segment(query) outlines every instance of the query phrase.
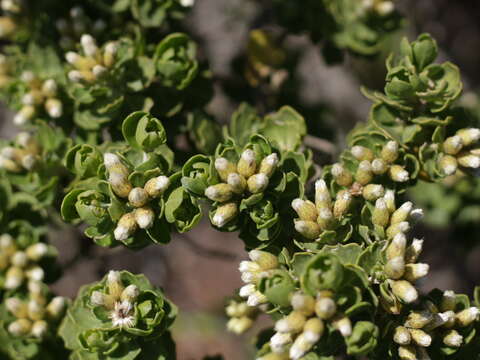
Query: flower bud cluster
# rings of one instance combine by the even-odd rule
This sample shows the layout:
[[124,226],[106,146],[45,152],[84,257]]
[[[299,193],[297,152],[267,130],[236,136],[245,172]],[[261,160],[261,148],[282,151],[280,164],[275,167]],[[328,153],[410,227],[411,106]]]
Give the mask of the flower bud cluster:
[[8,332],[14,336],[25,337],[32,337],[40,339],[45,338],[49,332],[56,332],[52,328],[61,320],[67,305],[67,301],[65,298],[58,296],[48,300],[46,296],[40,292],[36,293],[35,290],[41,287],[37,284],[32,284],[29,299],[24,299],[17,297],[10,297],[5,299],[5,305],[8,311],[14,316],[15,320],[11,321],[7,326]]
[[395,328],[393,334],[393,340],[398,346],[398,352],[400,359],[405,360],[427,359],[432,359],[429,349],[434,342],[439,341],[442,345],[451,349],[453,353],[465,344],[465,339],[464,335],[466,330],[479,320],[480,310],[476,307],[469,307],[459,310],[457,306],[456,296],[453,291],[445,291],[439,303],[435,304],[429,300],[423,301],[423,310],[415,311],[410,311],[403,324]]
[[251,307],[257,307],[267,302],[266,296],[259,291],[258,284],[263,277],[268,277],[271,271],[278,268],[279,264],[276,256],[268,252],[259,250],[253,250],[249,252],[250,261],[242,261],[239,266],[239,270],[241,273],[241,279],[246,285],[240,288],[239,293],[240,297],[247,299],[247,305]]
[[139,289],[136,285],[132,284],[125,287],[122,281],[120,272],[116,271],[110,271],[107,276],[105,291],[96,290],[91,293],[90,300],[90,304],[94,307],[102,307],[109,312],[109,317],[114,327],[124,328],[133,327],[135,324],[135,307],[136,301],[140,293]]
[[250,306],[244,301],[240,301],[230,300],[229,304],[225,308],[227,316],[231,319],[227,322],[227,330],[228,330],[238,335],[243,333],[252,327],[253,323],[255,319],[258,314],[256,307]]
[[149,179],[142,187],[133,187],[129,179],[130,172],[128,168],[122,161],[119,156],[112,153],[104,153],[104,162],[108,175],[108,180],[114,193],[119,197],[125,199],[129,207],[132,211],[126,213],[121,216],[114,231],[114,236],[116,240],[123,241],[132,236],[138,228],[143,229],[148,229],[153,226],[155,219],[155,213],[153,209],[149,204],[152,200],[159,198],[166,191],[170,184],[169,178],[165,176],[160,176]]
[[40,155],[41,150],[40,146],[31,134],[25,132],[21,132],[17,136],[13,145],[4,147],[0,151],[0,167],[12,173],[19,173],[33,170],[39,161],[41,154]]
[[0,38],[7,39],[13,36],[18,28],[18,18],[22,11],[22,4],[20,0],[0,0],[0,8],[3,14],[0,17]]
[[458,168],[475,169],[480,168],[480,148],[474,148],[477,146],[480,139],[480,129],[476,128],[464,128],[457,131],[455,135],[447,138],[444,141],[441,145],[442,153],[438,161],[438,165],[444,175],[452,175],[456,172]]
[[258,161],[257,155],[253,149],[245,149],[236,164],[223,157],[216,158],[214,164],[220,179],[220,183],[206,187],[204,195],[209,199],[219,204],[212,218],[212,223],[218,227],[222,227],[235,218],[239,212],[239,200],[254,194],[258,194],[264,192],[268,187],[270,179],[277,167],[279,160],[278,156],[275,152]]
[[385,176],[391,181],[395,183],[402,183],[406,182],[410,179],[410,175],[404,167],[395,163],[400,157],[399,144],[394,141],[388,141],[381,149],[378,154],[374,151],[366,147],[360,145],[356,145],[351,148],[350,152],[354,158],[359,162],[354,173],[347,169],[346,166],[339,163],[333,165],[331,171],[333,177],[337,184],[343,187],[351,187],[354,183],[365,187],[369,184],[375,183],[374,179],[379,179],[380,176]]
[[392,292],[400,302],[407,304],[415,302],[418,298],[418,293],[414,285],[417,280],[427,275],[429,270],[429,265],[424,263],[417,263],[418,258],[421,253],[423,245],[423,240],[415,239],[407,247],[407,240],[404,232],[398,232],[390,242],[386,250],[386,263],[383,270],[384,275],[388,280]]
[[86,14],[84,9],[80,6],[76,6],[70,9],[69,16],[68,18],[62,18],[57,20],[55,24],[57,31],[61,34],[60,45],[64,50],[74,49],[76,44],[80,39],[81,35],[89,31],[95,36],[99,35],[106,29],[107,25],[105,21],[101,19],[94,21]]
[[57,83],[54,79],[49,79],[43,80],[38,77],[31,71],[26,71],[22,73],[21,79],[28,91],[21,98],[22,107],[15,115],[13,121],[15,125],[22,126],[31,122],[35,116],[41,115],[43,110],[50,118],[55,119],[60,118],[63,114],[63,104],[59,97],[59,87]]
[[[276,333],[270,338],[270,347],[271,351],[282,359],[289,359],[296,360],[301,358],[312,349],[314,345],[318,342],[326,330],[327,325],[340,332],[343,337],[349,337],[352,333],[352,325],[350,319],[339,311],[335,300],[332,291],[325,290],[318,293],[316,298],[300,291],[293,294],[291,300],[291,304],[293,311],[275,323],[275,329]],[[270,359],[269,354],[260,359]]]
[[0,235],[0,273],[4,274],[5,279],[1,287],[6,290],[13,290],[18,289],[28,281],[36,281],[40,282],[44,280],[45,276],[45,271],[39,263],[42,259],[56,254],[56,250],[50,245],[40,242],[35,243],[25,248],[21,248],[9,234]]
[[70,51],[65,54],[66,61],[74,68],[68,72],[68,77],[71,82],[84,82],[89,84],[93,84],[106,75],[110,69],[114,66],[118,49],[118,44],[115,42],[108,42],[101,48],[98,47],[95,38],[91,35],[87,34],[83,34],[80,39],[81,49],[81,53]]

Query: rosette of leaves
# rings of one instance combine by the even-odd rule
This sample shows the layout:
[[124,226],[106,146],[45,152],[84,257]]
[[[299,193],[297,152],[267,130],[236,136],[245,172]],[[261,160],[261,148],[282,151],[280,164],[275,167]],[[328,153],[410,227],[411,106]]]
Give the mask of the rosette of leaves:
[[[328,248],[316,255],[305,253],[297,253],[291,258],[284,250],[282,256],[299,282],[296,287],[290,287],[286,303],[275,309],[280,311],[276,317],[275,332],[263,346],[257,355],[262,359],[276,359],[273,354],[282,359],[295,359],[319,356],[333,356],[339,354],[339,349],[345,346],[348,354],[357,356],[371,353],[376,348],[380,330],[372,322],[377,306],[377,299],[371,288],[366,274],[359,266],[355,265],[361,250],[358,245],[348,245]],[[273,282],[278,284],[283,282]]]
[[44,205],[49,205],[53,203],[57,200],[59,183],[65,179],[65,171],[62,164],[62,160],[67,148],[71,145],[71,140],[66,137],[60,128],[55,128],[43,123],[39,123],[35,135],[25,132],[19,133],[13,141],[5,141],[0,144],[0,167],[4,175],[13,186],[15,190],[21,191],[33,196],[38,204]]
[[0,337],[2,344],[0,355],[10,359],[45,359],[68,358],[68,353],[56,332],[68,303],[67,299],[57,296],[53,296],[46,285],[38,282],[34,282],[29,285],[29,293],[24,292],[12,294],[7,292],[0,306]]
[[65,343],[66,347],[72,351],[70,359],[175,359],[175,348],[168,331],[176,316],[176,307],[165,298],[161,290],[153,287],[143,275],[135,275],[125,271],[112,271],[99,282],[82,287],[75,301],[69,309],[59,329],[59,333]]
[[69,95],[74,100],[74,122],[80,128],[91,131],[100,129],[118,118],[126,115],[133,109],[143,109],[148,110],[152,105],[152,101],[140,93],[151,84],[155,75],[155,69],[152,59],[139,51],[134,42],[128,38],[122,38],[116,41],[108,42],[99,48],[94,38],[88,34],[84,34],[81,39],[81,53],[69,52],[65,56],[70,65],[68,69],[68,77],[70,82],[67,88]]
[[280,0],[274,2],[276,12],[281,24],[287,27],[289,31],[298,32],[308,31],[312,39],[317,42],[325,39],[325,45],[323,52],[328,62],[338,61],[342,56],[338,49],[345,49],[357,54],[365,56],[371,56],[379,53],[388,37],[401,27],[401,18],[395,8],[394,1],[385,0],[366,1],[360,0],[346,0],[336,1],[332,0],[314,1],[308,1],[301,5]]
[[[231,231],[242,230],[241,237],[254,248],[254,243],[272,241],[278,236],[282,228],[282,214],[289,213],[288,209],[282,208],[281,204],[287,202],[303,190],[300,184],[301,175],[309,172],[305,169],[306,161],[302,154],[295,155],[288,153],[283,160],[282,153],[274,147],[270,143],[265,137],[258,135],[253,135],[245,146],[240,146],[231,138],[218,146],[214,156],[197,155],[189,159],[182,168],[182,183],[184,188],[196,197],[208,199],[212,206],[209,214],[212,224],[218,229],[224,231]],[[290,172],[290,162],[298,166]]]
[[387,70],[386,85],[383,93],[378,92],[364,93],[375,102],[370,114],[370,121],[380,127],[401,144],[406,144],[408,146],[421,145],[425,142],[436,142],[435,139],[441,136],[446,127],[453,119],[449,110],[452,104],[461,95],[462,87],[459,69],[449,61],[439,65],[434,62],[438,54],[437,43],[427,34],[423,34],[410,44],[407,39],[402,39],[400,53],[396,58],[393,54],[386,60]]
[[170,231],[172,227],[181,232],[191,229],[200,219],[200,210],[196,200],[189,195],[180,185],[180,173],[172,174],[173,154],[166,144],[166,133],[160,121],[143,112],[134,112],[124,120],[122,130],[127,143],[111,144],[102,149],[88,145],[78,145],[70,150],[66,157],[67,167],[77,175],[77,180],[62,202],[62,217],[68,221],[82,221],[89,225],[84,233],[101,246],[117,246],[120,242],[131,248],[143,247],[151,243],[167,243],[170,239]]

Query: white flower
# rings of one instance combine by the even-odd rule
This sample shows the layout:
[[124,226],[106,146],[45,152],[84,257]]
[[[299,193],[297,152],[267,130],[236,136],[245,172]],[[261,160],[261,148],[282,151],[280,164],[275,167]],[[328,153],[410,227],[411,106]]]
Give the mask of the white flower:
[[132,304],[128,301],[124,301],[120,302],[116,302],[114,308],[111,312],[109,317],[112,321],[113,326],[117,326],[122,328],[125,327],[132,327],[135,321],[133,315],[133,308]]

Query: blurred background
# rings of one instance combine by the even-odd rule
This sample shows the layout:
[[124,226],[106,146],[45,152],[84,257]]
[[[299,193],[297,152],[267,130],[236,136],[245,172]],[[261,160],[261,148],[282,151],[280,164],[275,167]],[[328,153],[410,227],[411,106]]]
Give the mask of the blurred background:
[[[261,28],[279,37],[283,36],[273,16],[270,1],[239,0],[197,0],[185,25],[200,44],[202,56],[209,62],[215,79],[215,96],[207,109],[224,123],[243,99],[265,112],[290,104],[306,117],[310,135],[305,142],[315,150],[315,158],[320,164],[330,162],[343,147],[345,134],[358,122],[366,119],[371,103],[360,94],[359,87],[380,88],[384,80],[384,57],[369,61],[347,55],[342,64],[327,66],[323,60],[319,46],[312,43],[308,35],[290,35],[283,39],[285,60],[272,81],[274,90],[262,88],[244,72],[247,59],[238,58],[248,46],[252,30]],[[59,224],[52,232],[52,243],[60,249],[59,259],[66,273],[53,287],[61,295],[74,297],[81,285],[100,279],[108,269],[122,269],[143,273],[155,284],[164,288],[168,297],[180,307],[180,315],[174,330],[179,360],[199,359],[206,355],[223,354],[226,360],[253,359],[250,347],[257,329],[268,326],[267,319],[261,319],[256,327],[240,337],[225,332],[224,302],[241,284],[237,265],[247,256],[236,234],[215,232],[205,220],[196,229],[185,235],[175,235],[168,246],[151,246],[136,253],[122,248],[105,249],[92,245],[91,241],[83,237],[81,230]],[[480,182],[448,179],[444,185],[421,184],[408,195],[427,212],[425,221],[415,229],[415,236],[426,238],[424,260],[431,265],[431,274],[422,284],[424,292],[436,287],[470,293],[475,284],[480,284],[480,244],[478,240],[480,227]],[[385,50],[385,55],[396,47],[401,36],[413,37],[422,32],[430,32],[439,42],[442,60],[455,62],[460,68],[466,88],[462,103],[472,109],[472,117],[480,114],[478,102],[480,51],[480,2],[473,0],[404,0],[397,3],[407,20],[404,30],[392,38]],[[10,124],[11,114],[2,108],[1,137],[10,137],[15,131]],[[277,81],[282,90],[274,89]]]

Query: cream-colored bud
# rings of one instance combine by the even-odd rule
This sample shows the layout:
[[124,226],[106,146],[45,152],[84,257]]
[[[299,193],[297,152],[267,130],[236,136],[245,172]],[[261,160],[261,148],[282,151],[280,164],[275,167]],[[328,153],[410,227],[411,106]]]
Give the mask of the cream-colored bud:
[[28,309],[26,304],[19,299],[17,298],[9,298],[5,299],[5,305],[7,310],[13,315],[17,318],[24,318],[28,316]]
[[353,177],[351,173],[346,169],[345,169],[343,165],[337,163],[332,166],[331,171],[332,175],[337,183],[341,186],[343,186],[347,187],[351,185],[353,181]]
[[221,183],[214,185],[210,186],[205,189],[205,196],[209,199],[216,202],[225,202],[229,200],[233,197],[233,191],[232,187],[228,184],[222,183]]
[[129,203],[133,206],[137,208],[144,207],[149,200],[149,198],[148,193],[142,188],[140,187],[136,187],[131,190],[128,196]]
[[253,324],[253,320],[247,317],[243,317],[239,318],[233,318],[228,321],[227,326],[227,330],[228,330],[238,335],[242,334],[250,328]]
[[241,272],[258,272],[262,271],[262,269],[259,264],[253,261],[247,261],[245,260],[240,262],[238,269]]
[[295,293],[294,293],[291,299],[291,303],[293,310],[302,312],[304,315],[308,316],[312,315],[315,311],[315,300],[312,296],[299,292]]
[[107,71],[107,68],[101,65],[97,64],[92,68],[92,72],[97,79],[101,78]]
[[62,103],[59,99],[53,98],[49,98],[45,103],[45,109],[51,118],[58,118],[62,116],[63,112],[63,107]]
[[363,146],[356,145],[351,148],[351,152],[354,157],[358,160],[361,161],[366,160],[370,162],[374,159],[374,153],[370,149]]
[[384,198],[385,202],[390,213],[392,213],[396,210],[395,199],[395,192],[392,190],[386,190]]
[[374,201],[384,196],[385,192],[384,188],[382,185],[376,184],[369,184],[364,187],[363,186],[362,194],[365,199],[369,201]]
[[310,342],[305,338],[304,334],[300,334],[295,340],[293,344],[290,348],[289,353],[290,359],[294,360],[298,360],[299,359],[312,348],[314,344]]
[[86,56],[94,57],[97,54],[98,50],[95,40],[92,36],[88,34],[85,34],[81,36],[80,42],[84,52]]
[[25,277],[23,270],[17,267],[10,267],[7,272],[5,277],[4,288],[10,290],[18,288],[23,282]]
[[55,296],[49,303],[46,308],[46,311],[49,317],[54,319],[58,319],[63,313],[66,307],[67,303],[66,299],[65,298],[60,296]]
[[30,320],[24,319],[18,319],[13,322],[9,324],[8,329],[9,333],[10,333],[15,336],[22,336],[26,335],[30,332],[32,324]]
[[22,107],[18,113],[16,113],[13,119],[13,123],[18,126],[22,126],[24,125],[31,120],[35,116],[36,112],[35,107],[30,105],[27,105]]
[[310,201],[306,200],[306,201],[299,198],[292,200],[292,207],[297,213],[300,219],[300,220],[311,221],[316,221],[318,216],[318,213],[315,204],[314,204]]
[[55,80],[51,79],[47,79],[47,80],[43,82],[42,87],[42,93],[46,96],[50,97],[54,97],[56,94],[58,90],[58,86]]
[[458,130],[456,134],[460,137],[464,146],[469,146],[479,141],[480,139],[480,129],[476,128],[464,128],[466,129],[462,129]]
[[22,251],[16,251],[11,258],[11,263],[12,265],[17,267],[22,268],[26,266],[28,262],[28,258],[26,253]]
[[392,291],[395,296],[405,303],[412,303],[418,299],[418,293],[414,286],[409,282],[405,280],[392,281],[391,285]]
[[399,222],[401,223],[394,224],[388,227],[386,231],[387,238],[393,238],[396,234],[400,233],[404,233],[408,231],[410,228],[410,226],[408,222]]
[[311,343],[314,344],[320,339],[323,334],[325,327],[324,322],[320,319],[315,317],[310,319],[305,323],[303,331],[303,335],[304,335],[306,340]]
[[424,263],[419,263],[415,264],[407,264],[405,267],[405,273],[404,275],[405,279],[411,282],[414,282],[419,279],[426,276],[428,273],[429,269],[429,265]]
[[455,310],[456,302],[456,296],[455,292],[451,290],[446,290],[448,291],[444,291],[440,306],[441,311],[450,311]]
[[103,60],[104,65],[108,67],[112,67],[115,62],[115,56],[118,50],[118,46],[117,43],[113,42],[108,42],[110,43],[107,43],[104,49]]
[[250,193],[254,194],[259,193],[265,191],[268,186],[269,182],[269,178],[264,174],[263,173],[259,173],[253,175],[248,178],[247,182],[247,186]]
[[348,317],[344,316],[345,317],[340,317],[334,320],[332,324],[334,328],[338,330],[342,335],[342,336],[347,337],[351,335],[352,333],[352,325],[350,320]]
[[25,252],[27,257],[33,261],[38,261],[42,258],[48,254],[49,249],[47,244],[43,243],[37,243],[28,247]]
[[414,209],[410,212],[409,219],[410,222],[414,223],[414,224],[423,219],[424,215],[423,209],[417,208],[415,209]]
[[323,208],[332,206],[331,205],[332,200],[330,194],[330,193],[324,180],[322,179],[316,181],[315,186],[315,202],[317,209]]
[[258,264],[262,270],[268,270],[272,269],[277,268],[279,264],[276,256],[268,252],[259,250],[253,250],[249,252],[249,256],[251,260]]
[[389,174],[391,179],[396,182],[405,182],[409,180],[409,174],[402,166],[398,165],[391,165],[389,169]]
[[170,181],[168,177],[162,175],[148,180],[145,185],[144,188],[147,193],[150,197],[155,198],[160,196],[166,191],[170,184]]
[[393,141],[388,141],[384,146],[381,151],[381,158],[386,162],[390,164],[391,164],[398,158],[399,154],[399,146],[397,142]]
[[458,167],[458,163],[456,158],[450,155],[444,155],[439,159],[439,163],[438,164],[443,173],[448,176],[453,175],[456,171]]
[[387,16],[391,14],[395,9],[395,4],[391,1],[382,1],[384,2],[377,3],[375,7],[375,11],[381,16]]
[[[123,165],[119,156],[115,154],[107,152],[103,156],[104,164],[107,169],[108,170],[114,167],[119,165]],[[128,174],[128,170],[123,170],[125,171],[120,171]]]
[[37,320],[39,321],[35,321],[32,326],[30,331],[33,336],[37,338],[43,338],[46,334],[48,330],[48,323],[44,320]]
[[[245,283],[249,284],[250,283],[254,283],[254,284],[258,283],[261,278],[260,273],[261,272],[255,271],[243,271],[245,272],[241,272],[241,280]],[[250,293],[249,297],[251,295]]]
[[46,310],[41,304],[34,300],[30,300],[28,303],[28,315],[30,319],[35,321],[38,320],[42,320],[44,317]]
[[405,254],[405,259],[406,263],[415,263],[420,255],[422,251],[423,247],[423,244],[424,240],[420,239],[414,239],[411,245],[406,249]]
[[284,352],[288,345],[292,344],[292,337],[290,333],[283,333],[277,332],[272,336],[270,340],[270,344],[271,350],[275,353],[280,353]]
[[322,320],[327,320],[331,318],[336,314],[337,308],[335,301],[329,297],[321,297],[316,301],[315,306],[315,312],[319,318],[324,319]]
[[257,291],[256,288],[255,284],[246,284],[239,289],[239,296],[244,298],[248,298],[251,295]]
[[395,329],[393,338],[394,342],[400,345],[409,345],[411,341],[411,337],[410,333],[407,328],[406,328],[402,326],[399,326],[395,328]]
[[349,209],[352,202],[352,196],[348,191],[344,190],[338,192],[336,200],[335,200],[333,213],[335,218],[340,218],[344,215],[346,214]]
[[388,278],[396,280],[400,279],[404,274],[406,269],[405,264],[403,257],[397,257],[393,258],[387,262],[384,268],[384,271]]
[[424,347],[428,347],[430,346],[432,341],[432,337],[424,331],[420,329],[409,329],[412,339],[418,346]]
[[321,230],[326,230],[331,228],[335,223],[335,218],[334,218],[332,210],[329,209],[331,208],[322,208],[318,210],[319,214],[317,220],[318,225],[320,226]]
[[302,331],[306,321],[306,317],[301,312],[297,311],[292,311],[289,315],[277,321],[275,325],[275,331],[283,333],[297,333]]
[[266,296],[259,291],[255,291],[254,293],[248,296],[247,301],[247,305],[253,307],[255,307],[265,303],[269,301],[268,300]]
[[22,104],[28,106],[38,105],[42,103],[44,98],[42,94],[39,90],[31,90],[31,91],[25,94],[22,98]]
[[121,295],[120,299],[123,301],[127,301],[134,304],[140,294],[140,290],[139,289],[136,285],[132,284],[126,287],[121,294]]
[[113,166],[108,169],[109,173],[109,177],[108,180],[115,194],[123,198],[128,198],[130,193],[132,190],[132,185],[128,179],[128,171],[123,164]]
[[2,156],[0,156],[0,169],[4,169],[10,172],[17,173],[22,172],[23,168],[14,161],[9,159]]
[[458,325],[462,327],[465,327],[470,325],[474,322],[479,320],[478,319],[480,311],[477,307],[470,307],[456,314],[456,320]]
[[433,330],[448,323],[453,323],[454,325],[455,319],[455,313],[452,311],[445,311],[447,312],[439,313],[434,313],[433,316],[433,320],[423,327],[423,330],[428,332]]
[[259,171],[257,172],[265,174],[267,177],[271,177],[275,171],[278,163],[279,161],[278,155],[276,153],[272,153],[266,157],[261,161]]
[[138,225],[139,228],[143,229],[147,229],[153,226],[155,219],[155,215],[154,211],[150,208],[146,207],[141,207],[143,208],[138,208],[134,210],[134,214],[135,220]]
[[387,207],[385,200],[382,198],[376,200],[375,205],[371,218],[372,223],[378,226],[382,227],[386,227],[389,223],[390,214]]
[[411,312],[410,312],[405,323],[405,326],[416,329],[421,329],[423,328],[432,321],[434,320],[434,314],[429,311],[413,311]]
[[237,172],[241,175],[248,179],[251,176],[255,174],[257,165],[256,162],[256,155],[254,151],[250,149],[246,149],[242,154],[237,164]]
[[115,239],[119,241],[123,241],[129,238],[135,232],[137,228],[137,224],[134,213],[132,212],[123,215],[119,220],[116,227],[114,231],[114,235]]
[[238,213],[238,207],[236,203],[232,202],[231,202],[218,207],[216,211],[214,216],[212,218],[212,224],[218,227],[222,227],[236,217]]
[[401,233],[397,233],[399,234],[396,234],[387,248],[386,253],[387,259],[390,260],[397,257],[401,257],[404,258],[406,247],[407,240],[405,234]]
[[393,213],[391,217],[390,224],[394,224],[399,223],[408,219],[411,212],[413,208],[413,206],[412,202],[408,201],[403,204]]
[[245,178],[239,174],[234,172],[232,172],[228,175],[227,179],[227,183],[231,188],[234,193],[239,194],[243,194],[247,186],[247,182]]
[[121,279],[121,275],[119,271],[110,270],[107,276],[106,283],[108,290],[108,294],[112,296],[117,299],[119,299],[124,289],[124,287]]
[[25,274],[28,279],[35,281],[43,281],[45,274],[44,269],[37,265],[33,266],[30,266],[30,267],[26,269]]
[[372,161],[372,172],[377,175],[381,175],[385,173],[388,169],[387,163],[382,159],[381,158],[377,158]]
[[90,303],[95,306],[103,306],[105,303],[105,294],[99,291],[93,291],[90,297]]
[[221,157],[216,159],[214,165],[216,170],[220,177],[223,181],[227,181],[228,177],[229,174],[237,172],[236,171],[236,166],[227,160],[226,158]]
[[463,142],[461,137],[457,135],[456,135],[446,139],[443,143],[443,149],[445,153],[451,155],[455,155],[459,153],[463,146]]
[[457,158],[458,164],[463,167],[472,168],[476,169],[480,167],[480,156],[475,155],[471,154],[466,154]]
[[21,166],[27,170],[32,170],[36,164],[37,163],[37,159],[35,155],[30,154],[26,154],[28,155],[23,156],[21,160]]
[[362,185],[366,185],[372,181],[373,177],[372,167],[370,162],[368,160],[364,160],[359,163],[359,165],[355,175],[355,178],[358,183]]
[[398,355],[400,358],[400,360],[418,360],[417,357],[417,352],[415,348],[415,346],[409,345],[407,346],[400,346],[398,349]]
[[459,347],[462,345],[463,341],[463,336],[458,333],[458,331],[452,329],[447,332],[443,338],[443,343],[448,346],[451,347]]
[[296,220],[295,219],[294,224],[296,231],[306,238],[312,240],[317,239],[321,232],[321,229],[317,222],[311,221]]

